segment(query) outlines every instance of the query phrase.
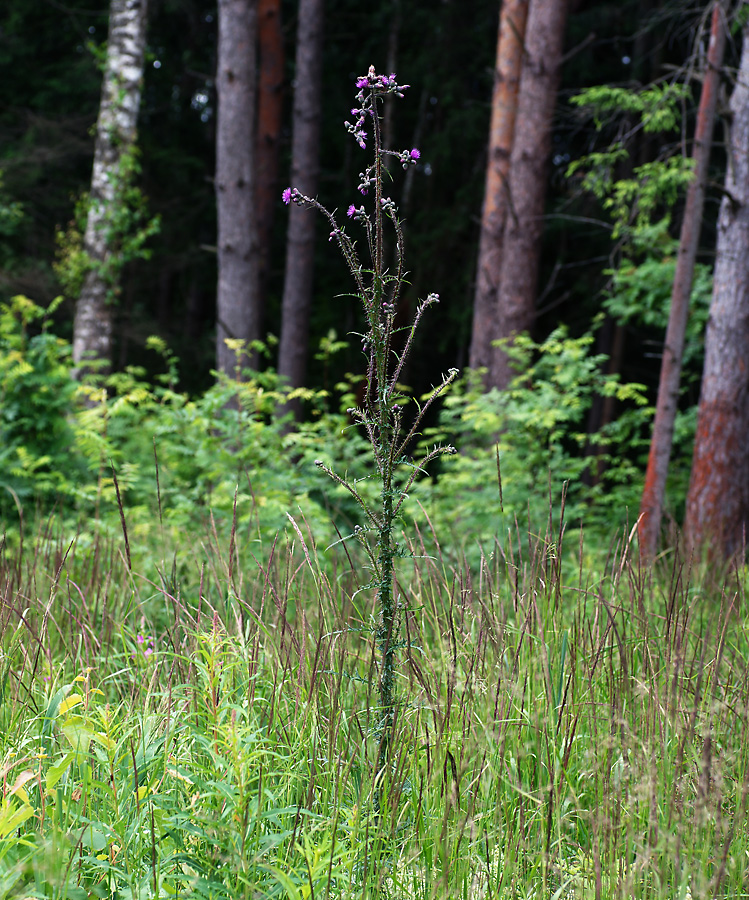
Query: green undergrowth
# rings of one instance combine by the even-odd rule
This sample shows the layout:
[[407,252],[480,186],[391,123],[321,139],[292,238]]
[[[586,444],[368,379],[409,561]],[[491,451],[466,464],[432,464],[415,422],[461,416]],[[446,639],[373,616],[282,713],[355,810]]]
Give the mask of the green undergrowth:
[[[374,785],[378,748],[376,623],[364,566],[345,543],[324,552],[300,519],[287,538],[262,547],[237,528],[227,549],[211,534],[160,563],[130,568],[124,539],[104,535],[70,543],[50,523],[0,555],[0,759],[3,795],[0,810],[0,897],[413,898],[682,898],[747,896],[749,766],[747,640],[743,583],[734,573],[721,588],[701,582],[672,555],[655,570],[642,571],[630,556],[626,533],[592,576],[579,535],[550,532],[541,539],[519,529],[473,569],[444,555],[434,534],[418,531],[395,577],[403,639],[397,649],[397,713],[385,777]],[[132,535],[129,559],[140,560]]]
[[[83,386],[72,379],[70,345],[54,334],[53,307],[46,311],[24,296],[0,305],[0,529],[14,542],[21,522],[54,512],[70,535],[120,534],[119,501],[125,505],[134,549],[182,542],[186,535],[214,534],[226,548],[234,527],[264,546],[287,524],[287,513],[304,516],[320,544],[326,546],[367,521],[351,492],[314,464],[317,460],[352,483],[364,501],[378,498],[377,479],[371,476],[369,443],[351,415],[362,380],[349,375],[327,391],[289,391],[271,368],[242,371],[241,378],[222,376],[204,393],[191,397],[178,388],[179,364],[162,340],[149,339],[155,376],[135,367],[105,377],[94,374]],[[430,462],[427,473],[408,490],[419,503],[408,504],[408,515],[446,537],[455,565],[464,556],[478,566],[481,547],[514,530],[517,517],[532,531],[544,530],[549,502],[558,510],[564,492],[567,520],[575,527],[584,520],[589,545],[605,546],[611,531],[636,519],[649,436],[650,409],[638,384],[623,384],[605,372],[606,356],[595,353],[593,333],[574,338],[560,328],[539,344],[521,335],[510,350],[519,373],[509,391],[484,393],[478,373],[470,373],[447,389],[442,410],[417,430],[411,451],[425,456],[439,443],[454,444],[457,454]],[[588,421],[594,402],[616,407],[617,417],[589,435]],[[678,453],[672,468],[681,475],[667,499],[671,513],[683,501],[685,461]],[[292,429],[283,412],[291,395],[304,400],[307,416]],[[320,351],[325,361],[345,344],[330,336]],[[264,364],[268,348],[255,348]]]

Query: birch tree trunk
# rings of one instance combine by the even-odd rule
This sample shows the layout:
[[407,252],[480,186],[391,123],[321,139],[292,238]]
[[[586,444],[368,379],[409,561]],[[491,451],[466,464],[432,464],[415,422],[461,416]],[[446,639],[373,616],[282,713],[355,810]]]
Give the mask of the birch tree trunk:
[[721,2],[716,2],[713,9],[710,38],[695,131],[693,154],[695,162],[695,176],[688,189],[682,225],[659,383],[657,402],[643,494],[641,502],[638,532],[640,552],[648,560],[655,555],[660,534],[665,488],[673,439],[674,425],[678,406],[681,368],[692,283],[701,227],[715,114],[726,35],[726,11]]
[[[290,183],[302,193],[312,197],[316,196],[319,170],[319,140],[320,128],[324,0],[300,0],[298,19],[293,115],[291,177]],[[304,386],[308,351],[309,325],[313,280],[315,216],[293,203],[289,210],[278,366],[278,372],[293,387]]]
[[[495,339],[508,338],[531,327],[534,320],[549,156],[551,151],[552,121],[561,76],[562,56],[568,7],[567,0],[531,0],[526,29],[525,54],[520,83],[514,141],[510,160],[509,181],[509,206],[505,230],[497,305]],[[488,384],[504,390],[515,375],[502,348],[492,347]]]
[[508,208],[508,179],[515,126],[529,0],[504,0],[501,4],[492,103],[489,145],[480,237],[469,364],[471,368],[489,367],[496,328],[498,291],[502,262],[502,248]]
[[78,375],[84,370],[86,360],[104,360],[107,368],[111,366],[114,303],[119,292],[120,265],[116,257],[118,250],[112,220],[116,213],[117,196],[129,174],[125,159],[134,149],[140,104],[146,40],[147,0],[111,0],[106,59],[96,134],[90,197],[83,247],[91,262],[76,304],[73,337],[73,358]]
[[725,191],[720,210],[712,300],[706,334],[705,357],[692,469],[687,500],[685,528],[688,545],[696,549],[707,549],[713,557],[730,557],[744,548],[749,517],[749,331],[749,26],[744,26],[740,67],[730,104],[732,114]]
[[[216,156],[217,246],[218,270],[217,305],[216,366],[218,371],[233,375],[237,362],[236,351],[226,344],[226,339],[243,341],[247,344],[260,337],[258,301],[259,277],[259,250],[255,212],[255,177],[254,166],[255,140],[257,0],[218,0],[218,28]],[[248,349],[242,361],[245,365],[252,361]]]

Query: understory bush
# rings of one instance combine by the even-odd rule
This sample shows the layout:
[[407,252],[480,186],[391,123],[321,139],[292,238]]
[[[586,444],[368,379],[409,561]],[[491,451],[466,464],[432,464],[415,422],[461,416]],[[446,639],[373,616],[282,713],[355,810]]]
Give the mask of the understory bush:
[[[277,414],[290,394],[272,369],[245,372],[241,380],[223,376],[205,393],[192,398],[178,389],[178,362],[159,339],[150,339],[150,347],[162,360],[163,374],[148,382],[142,369],[133,368],[81,386],[71,379],[70,347],[52,332],[49,315],[26,298],[16,298],[0,315],[0,426],[3,435],[0,511],[7,525],[17,520],[18,510],[58,508],[74,530],[82,522],[115,532],[120,528],[117,489],[126,511],[129,528],[143,537],[155,530],[170,539],[191,531],[202,533],[210,519],[226,535],[232,526],[266,543],[288,524],[287,514],[302,513],[322,544],[338,539],[334,526],[350,530],[362,523],[363,512],[347,489],[313,465],[320,457],[337,472],[359,476],[356,489],[367,498],[377,497],[377,483],[366,476],[368,443],[354,426],[349,410],[353,395],[351,383],[336,384],[335,392],[304,391],[309,417],[291,432]],[[470,372],[447,392],[437,426],[423,430],[424,452],[436,442],[455,443],[459,453],[444,460],[430,479],[409,488],[437,529],[448,529],[461,545],[486,543],[512,526],[518,515],[543,532],[550,492],[555,506],[564,491],[569,523],[582,521],[602,535],[631,520],[639,502],[650,412],[640,385],[624,385],[603,372],[604,356],[592,352],[593,335],[571,338],[560,328],[540,344],[523,335],[508,349],[519,371],[509,391],[483,393],[478,376]],[[586,433],[587,417],[595,396],[615,398],[618,416],[595,435]],[[417,504],[408,511],[423,523],[423,515]]]
[[[453,543],[475,560],[481,556],[481,550],[516,529],[517,520],[537,534],[546,533],[550,509],[564,510],[566,522],[577,528],[584,521],[591,540],[597,535],[605,543],[614,530],[636,520],[648,447],[648,427],[652,410],[647,404],[642,384],[621,384],[616,376],[604,374],[605,356],[591,352],[594,336],[571,337],[560,327],[540,344],[522,334],[506,349],[518,372],[508,390],[484,392],[479,373],[469,373],[445,400],[438,428],[427,431],[428,441],[450,435],[459,453],[443,460],[439,476],[418,485],[415,491],[437,532],[449,534]],[[617,417],[592,435],[585,427],[594,398],[612,398],[618,403]]]
[[[178,363],[159,339],[151,339],[150,347],[164,359],[165,373],[148,382],[142,369],[133,368],[78,385],[72,378],[70,346],[51,331],[48,314],[25,297],[16,297],[0,314],[0,423],[2,472],[0,476],[0,512],[7,526],[41,503],[41,512],[57,506],[73,529],[85,522],[84,527],[119,528],[118,491],[132,529],[143,536],[155,528],[168,535],[202,531],[211,518],[221,530],[239,526],[259,539],[270,540],[287,524],[287,513],[300,510],[321,534],[336,537],[329,518],[333,510],[342,522],[357,523],[359,512],[349,493],[316,469],[313,461],[323,452],[342,472],[357,466],[366,445],[351,429],[347,412],[331,408],[325,392],[304,391],[310,418],[291,434],[278,413],[289,394],[273,370],[241,372],[241,380],[223,376],[205,393],[193,399],[177,389]],[[348,401],[344,384],[340,394]]]

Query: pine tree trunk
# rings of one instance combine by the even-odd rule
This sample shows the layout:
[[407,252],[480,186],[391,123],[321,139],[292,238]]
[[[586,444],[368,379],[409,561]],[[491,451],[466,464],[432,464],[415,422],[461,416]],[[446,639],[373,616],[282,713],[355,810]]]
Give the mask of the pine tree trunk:
[[[226,344],[226,339],[250,342],[261,337],[258,308],[259,254],[255,208],[254,136],[255,132],[257,0],[218,0],[218,55],[216,84],[218,100],[216,143],[217,252],[218,264],[216,365],[218,371],[233,375],[236,365],[236,351]],[[248,350],[243,359],[244,366],[252,360]]]
[[119,292],[119,267],[111,264],[112,255],[118,251],[113,245],[108,224],[114,211],[119,182],[125,177],[122,167],[123,158],[134,148],[140,104],[146,39],[147,0],[111,0],[106,61],[97,126],[89,205],[83,248],[92,262],[76,304],[73,339],[73,359],[79,375],[85,368],[85,360],[104,360],[107,367],[111,366],[112,352],[114,302]]
[[482,216],[469,364],[471,368],[489,367],[497,317],[497,303],[502,260],[502,248],[508,208],[508,179],[515,126],[529,0],[502,0],[500,15],[490,129],[490,135]]
[[283,36],[281,24],[281,0],[258,0],[258,103],[256,149],[256,212],[258,232],[260,275],[258,310],[258,324],[261,335],[263,321],[274,215],[278,205],[278,189],[279,146],[282,123],[284,72]]
[[[552,121],[561,74],[563,44],[567,15],[567,0],[531,0],[526,29],[526,51],[520,83],[515,133],[509,171],[509,206],[502,252],[502,262],[497,304],[495,339],[510,338],[517,333],[530,329],[534,320],[549,156],[551,151]],[[508,386],[514,375],[506,353],[501,348],[493,347],[487,383],[502,389]]]
[[[320,127],[324,0],[300,0],[298,18],[292,142],[291,185],[307,196],[316,196],[319,168],[319,141]],[[312,300],[315,217],[307,210],[292,204],[289,213],[278,366],[278,372],[291,386],[304,386],[308,350],[310,309]]]
[[730,104],[732,115],[724,196],[720,209],[712,301],[706,335],[705,358],[692,469],[687,501],[685,529],[688,544],[696,549],[707,549],[713,557],[730,557],[744,548],[749,517],[749,335],[749,26],[744,26],[741,62]]
[[681,367],[694,270],[699,240],[721,68],[726,37],[726,11],[721,2],[716,2],[713,11],[709,46],[695,131],[693,154],[695,162],[695,176],[688,189],[683,219],[667,329],[663,354],[655,416],[643,494],[641,502],[638,532],[640,552],[647,559],[652,559],[656,552],[660,533],[666,482],[679,396]]

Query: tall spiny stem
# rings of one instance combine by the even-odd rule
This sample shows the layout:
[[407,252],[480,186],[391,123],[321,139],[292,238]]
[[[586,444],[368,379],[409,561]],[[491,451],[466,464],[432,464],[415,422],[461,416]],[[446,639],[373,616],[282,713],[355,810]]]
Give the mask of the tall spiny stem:
[[[431,294],[418,307],[400,357],[392,351],[396,303],[405,278],[403,263],[403,233],[394,202],[383,194],[383,155],[395,156],[405,168],[416,163],[421,154],[416,148],[398,152],[383,149],[378,104],[389,93],[401,97],[406,87],[398,85],[394,75],[380,77],[371,66],[368,75],[356,79],[358,108],[351,112],[358,117],[355,124],[345,123],[361,148],[366,149],[365,122],[372,120],[374,162],[361,176],[360,190],[365,196],[374,187],[374,209],[368,214],[364,207],[349,206],[348,217],[364,225],[372,265],[368,272],[361,265],[355,244],[334,217],[316,199],[304,196],[297,189],[287,188],[282,195],[285,202],[314,207],[323,213],[331,224],[330,240],[336,240],[356,283],[369,331],[363,336],[363,348],[367,356],[367,389],[362,407],[349,410],[351,417],[366,430],[380,485],[380,506],[370,506],[353,485],[330,469],[322,460],[316,463],[336,482],[346,487],[363,509],[368,528],[357,527],[352,536],[360,541],[375,573],[369,586],[375,590],[379,618],[375,639],[380,664],[378,746],[376,766],[375,808],[380,812],[383,784],[386,773],[396,714],[395,676],[398,641],[397,603],[394,591],[394,559],[399,549],[394,536],[395,521],[413,483],[426,464],[443,453],[455,453],[454,447],[434,447],[416,464],[406,456],[407,446],[418,436],[425,411],[456,377],[458,371],[452,368],[417,411],[410,429],[403,429],[403,397],[397,386],[398,378],[412,346],[414,333],[426,308],[438,301],[438,294]],[[395,275],[388,275],[384,267],[384,219],[390,219],[396,234],[397,265]],[[368,532],[377,535],[373,546],[369,541]]]
[[375,245],[374,278],[376,321],[376,349],[377,359],[374,409],[379,431],[380,452],[382,461],[381,516],[378,552],[379,584],[377,590],[377,602],[380,612],[377,640],[381,661],[379,692],[381,715],[380,736],[376,776],[381,777],[386,767],[395,714],[395,701],[393,687],[395,656],[395,608],[393,592],[393,497],[392,410],[393,399],[387,390],[387,354],[389,332],[392,326],[390,312],[383,302],[385,295],[385,274],[383,270],[384,246],[381,136],[377,94],[372,90],[371,111],[373,121],[375,182]]

